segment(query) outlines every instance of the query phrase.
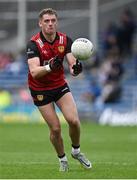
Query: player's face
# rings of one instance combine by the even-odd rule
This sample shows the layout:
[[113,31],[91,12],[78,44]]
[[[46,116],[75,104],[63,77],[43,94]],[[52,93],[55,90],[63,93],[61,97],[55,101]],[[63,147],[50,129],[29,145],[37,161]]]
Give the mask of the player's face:
[[57,17],[54,15],[44,14],[46,15],[42,15],[44,16],[40,19],[39,24],[39,25],[44,33],[50,35],[54,34],[55,32],[56,34],[57,28]]

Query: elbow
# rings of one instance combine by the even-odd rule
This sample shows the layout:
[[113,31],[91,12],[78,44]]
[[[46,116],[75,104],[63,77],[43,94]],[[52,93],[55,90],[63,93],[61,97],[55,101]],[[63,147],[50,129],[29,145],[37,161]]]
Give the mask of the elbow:
[[33,70],[29,72],[31,73],[31,75],[34,79],[38,79],[39,77],[37,73]]

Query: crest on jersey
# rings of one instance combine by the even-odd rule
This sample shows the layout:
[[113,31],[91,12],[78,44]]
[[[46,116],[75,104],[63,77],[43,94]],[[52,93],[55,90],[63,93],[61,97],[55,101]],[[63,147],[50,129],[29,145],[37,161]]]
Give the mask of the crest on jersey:
[[40,101],[42,101],[44,99],[43,95],[37,95],[37,99]]
[[58,46],[58,51],[61,53],[63,53],[65,49],[64,46]]

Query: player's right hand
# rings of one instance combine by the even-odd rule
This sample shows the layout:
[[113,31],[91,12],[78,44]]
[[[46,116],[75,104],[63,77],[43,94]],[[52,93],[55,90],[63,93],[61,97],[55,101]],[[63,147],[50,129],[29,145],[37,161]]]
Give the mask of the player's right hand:
[[57,70],[61,68],[62,66],[62,61],[63,63],[62,59],[57,56],[55,57],[50,59],[48,62],[51,70]]

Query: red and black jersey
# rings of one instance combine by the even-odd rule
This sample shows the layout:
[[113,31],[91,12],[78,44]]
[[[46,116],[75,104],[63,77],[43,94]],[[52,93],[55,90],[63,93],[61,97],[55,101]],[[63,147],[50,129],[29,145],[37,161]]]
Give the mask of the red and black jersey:
[[[40,59],[40,65],[42,66],[47,64],[50,59],[56,56],[58,56],[63,61],[64,60],[64,56],[68,53],[71,52],[71,48],[72,40],[66,36],[67,35],[59,32],[56,33],[56,37],[54,41],[51,43],[46,40],[41,31],[34,36],[31,39],[27,46],[27,52],[28,58],[39,57]],[[37,91],[54,89],[64,85],[66,83],[64,75],[64,69],[62,64],[62,68],[58,70],[49,72],[49,73],[37,80],[33,78],[30,72],[28,74],[28,83],[30,88]]]

